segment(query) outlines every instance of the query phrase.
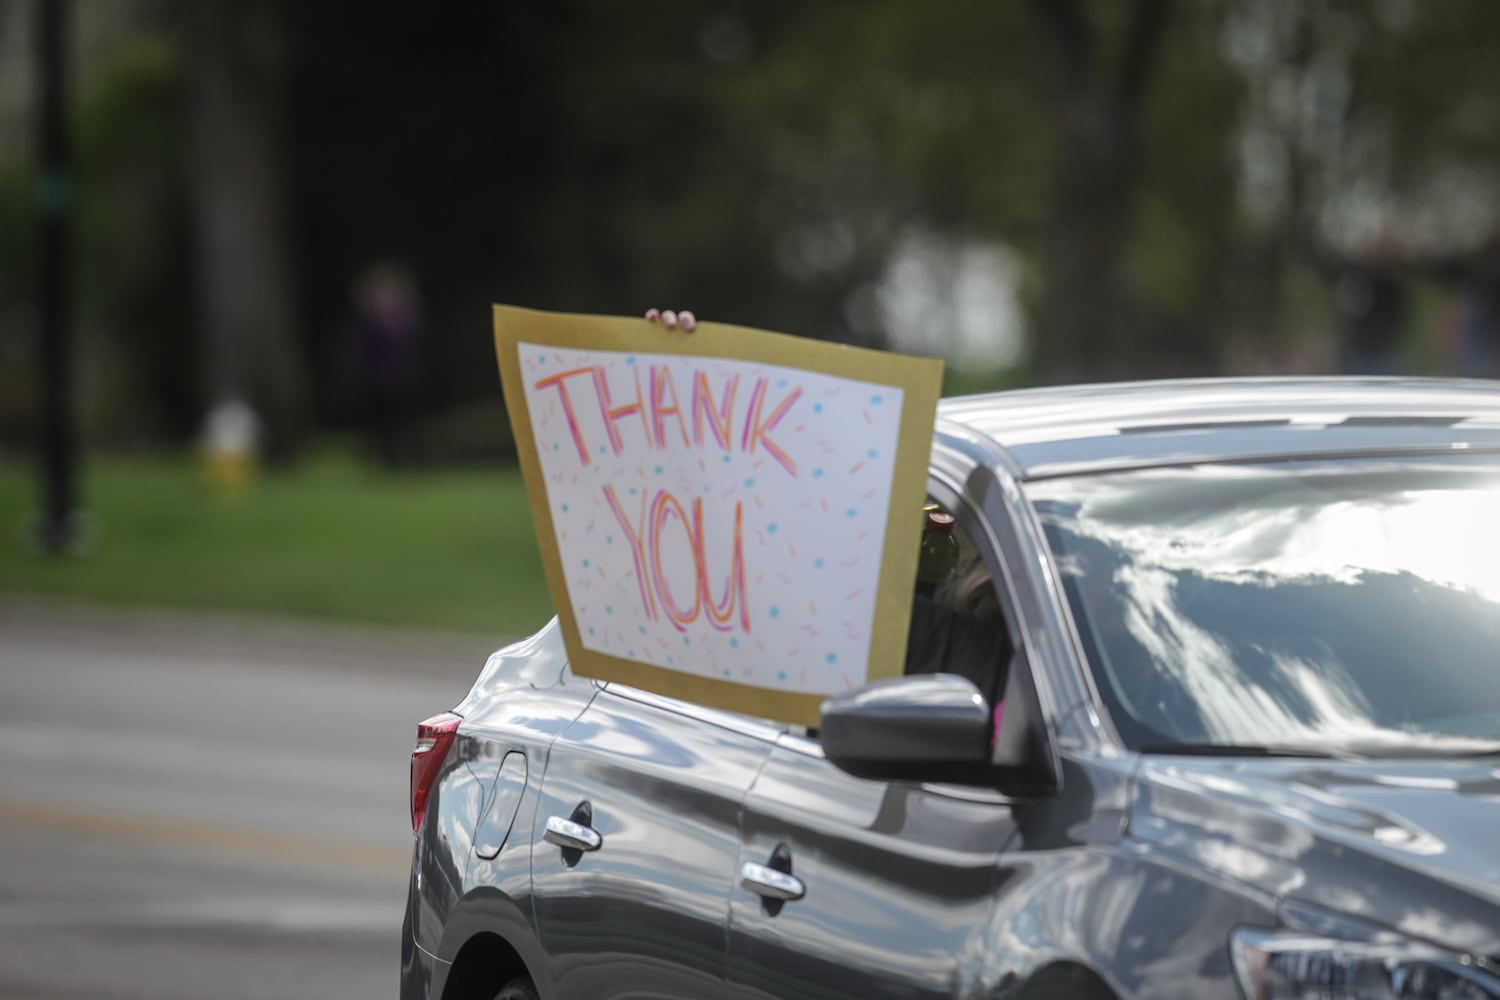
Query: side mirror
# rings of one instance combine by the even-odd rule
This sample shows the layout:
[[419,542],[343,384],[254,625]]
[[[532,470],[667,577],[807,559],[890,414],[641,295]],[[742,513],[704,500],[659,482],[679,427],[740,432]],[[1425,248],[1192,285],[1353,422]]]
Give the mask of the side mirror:
[[820,736],[825,757],[839,768],[859,778],[949,783],[990,787],[1019,798],[1049,795],[1059,787],[1060,765],[1053,750],[1027,665],[1018,658],[1010,669],[1002,711],[993,714],[974,684],[959,676],[942,674],[916,675],[876,682],[823,703]]
[[989,770],[992,718],[983,698],[971,682],[955,675],[936,674],[903,677],[876,682],[823,703],[820,736],[825,756],[838,767],[858,777],[886,780],[907,780],[973,783]]

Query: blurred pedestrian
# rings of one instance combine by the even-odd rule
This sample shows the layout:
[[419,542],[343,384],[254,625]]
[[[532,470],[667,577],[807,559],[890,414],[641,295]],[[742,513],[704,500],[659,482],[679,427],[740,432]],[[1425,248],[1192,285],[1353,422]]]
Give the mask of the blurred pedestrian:
[[354,285],[354,346],[361,385],[366,425],[372,449],[379,461],[387,465],[398,465],[415,458],[415,428],[423,318],[420,298],[414,281],[407,270],[394,262],[380,262],[367,269]]
[[1395,242],[1389,230],[1383,228],[1365,241],[1358,256],[1343,261],[1336,267],[1334,296],[1340,335],[1341,367],[1344,373],[1362,375],[1392,375],[1400,369],[1400,338],[1409,310],[1409,300],[1404,277],[1400,272]]
[[1496,365],[1497,341],[1500,337],[1500,228],[1496,228],[1477,252],[1465,260],[1451,264],[1446,270],[1448,275],[1461,281],[1453,342],[1454,368],[1457,374],[1468,377],[1491,378],[1497,374]]

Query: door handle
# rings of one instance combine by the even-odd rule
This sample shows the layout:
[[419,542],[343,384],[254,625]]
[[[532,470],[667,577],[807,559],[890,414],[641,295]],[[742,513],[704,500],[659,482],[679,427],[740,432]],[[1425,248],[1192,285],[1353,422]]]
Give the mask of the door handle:
[[791,874],[763,865],[747,861],[741,866],[740,881],[742,887],[768,900],[783,902],[801,899],[805,894],[805,887],[803,882]]
[[567,850],[586,852],[597,850],[602,844],[602,836],[588,825],[558,816],[550,816],[546,821],[544,835],[546,841]]

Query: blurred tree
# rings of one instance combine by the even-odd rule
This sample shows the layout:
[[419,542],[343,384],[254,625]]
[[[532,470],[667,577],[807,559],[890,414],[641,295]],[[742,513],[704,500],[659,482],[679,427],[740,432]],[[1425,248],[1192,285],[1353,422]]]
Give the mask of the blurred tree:
[[[1132,213],[1137,201],[1143,116],[1171,15],[1170,0],[1135,0],[1123,5],[1088,4],[1086,0],[1031,0],[1048,63],[1057,152],[1052,194],[1053,215],[1047,253],[1046,304],[1037,351],[1036,374],[1048,382],[1127,373],[1138,355],[1133,339],[1131,305],[1124,279],[1125,252],[1130,244]],[[1125,19],[1111,33],[1101,23],[1114,16]]]
[[285,101],[279,9],[271,0],[238,0],[232,3],[186,1],[180,5],[188,54],[189,106],[189,155],[196,251],[197,304],[210,400],[241,398],[252,405],[265,425],[270,457],[289,455],[307,431],[308,389],[291,279],[294,267],[293,246],[286,237],[281,119]]
[[[209,393],[226,386],[252,396],[284,447],[305,427],[352,424],[348,343],[352,283],[374,260],[401,260],[415,276],[427,308],[424,418],[480,451],[506,445],[487,326],[492,301],[572,311],[630,313],[652,304],[692,306],[709,317],[855,343],[937,351],[964,332],[965,315],[1012,300],[961,301],[967,271],[982,270],[1020,295],[1033,344],[1028,369],[1009,380],[1327,368],[1332,287],[1313,266],[1314,255],[1347,251],[1380,220],[1392,221],[1412,262],[1462,257],[1491,230],[1500,204],[1500,6],[1489,0],[1369,3],[1364,0],[1034,0],[1030,5],[961,0],[930,6],[899,0],[663,0],[644,9],[602,0],[515,4],[460,0],[418,13],[408,2],[120,0],[80,6],[78,115],[80,303],[96,408],[101,371],[122,399],[106,412],[156,413],[139,430],[190,434]],[[27,98],[13,40],[0,36],[0,433],[10,441],[29,387],[30,245],[26,236],[33,179],[25,148]],[[0,2],[0,29],[33,5]],[[963,385],[992,384],[975,357]],[[914,271],[922,295],[895,295]]]
[[196,431],[203,415],[207,387],[201,384],[189,289],[188,210],[181,107],[184,89],[181,50],[168,24],[145,16],[128,31],[113,33],[108,51],[95,53],[77,108],[78,183],[81,191],[78,264],[81,323],[86,341],[89,392],[83,417],[94,433],[112,444],[184,439]]
[[[739,135],[756,172],[756,249],[773,263],[777,300],[765,305],[786,328],[849,342],[891,347],[898,330],[891,298],[891,273],[911,263],[951,267],[966,258],[959,247],[1031,243],[1044,217],[1034,193],[1046,171],[1041,117],[1036,113],[1028,24],[1014,5],[965,2],[922,8],[896,0],[805,5],[773,32],[757,32],[755,52],[725,81],[727,128]],[[928,306],[927,325],[951,324],[954,310]],[[924,339],[938,343],[955,331],[946,328]]]

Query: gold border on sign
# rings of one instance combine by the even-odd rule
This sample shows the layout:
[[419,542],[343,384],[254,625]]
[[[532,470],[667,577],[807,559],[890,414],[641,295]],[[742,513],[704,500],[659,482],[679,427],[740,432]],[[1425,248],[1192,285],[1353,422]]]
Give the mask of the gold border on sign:
[[553,313],[496,305],[493,314],[497,362],[550,596],[558,616],[573,671],[579,675],[626,684],[668,696],[755,716],[816,726],[825,696],[781,691],[696,675],[585,649],[568,595],[541,466],[526,401],[518,353],[520,342],[573,350],[671,354],[749,362],[794,368],[901,389],[903,400],[867,663],[866,681],[902,674],[922,524],[917,514],[924,502],[935,411],[941,385],[942,361],[846,346],[725,324],[700,323],[691,334],[635,318]]

